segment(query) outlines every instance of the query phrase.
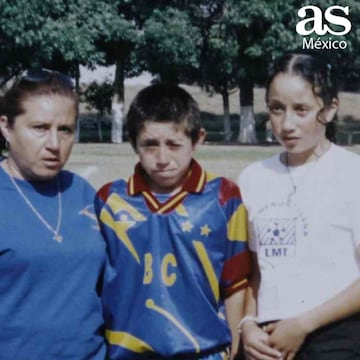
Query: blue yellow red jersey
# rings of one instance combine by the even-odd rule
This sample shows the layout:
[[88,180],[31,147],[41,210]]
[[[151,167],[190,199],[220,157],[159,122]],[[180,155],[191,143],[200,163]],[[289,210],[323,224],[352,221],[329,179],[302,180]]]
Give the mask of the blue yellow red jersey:
[[248,286],[247,278],[250,271],[250,264],[247,243],[246,212],[242,203],[239,188],[229,180],[209,174],[193,159],[189,174],[181,191],[174,195],[158,196],[153,194],[146,183],[140,163],[135,168],[134,175],[127,180],[120,180],[106,184],[99,190],[95,207],[108,248],[109,262],[104,280],[103,299],[110,359],[128,359],[169,358],[180,355],[188,358],[224,348],[231,342],[230,332],[222,310],[223,299]]

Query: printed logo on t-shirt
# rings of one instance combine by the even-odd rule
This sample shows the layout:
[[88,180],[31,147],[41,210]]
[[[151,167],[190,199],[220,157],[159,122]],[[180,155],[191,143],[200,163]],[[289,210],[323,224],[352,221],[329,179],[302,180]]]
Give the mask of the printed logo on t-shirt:
[[256,233],[259,240],[259,256],[269,262],[273,265],[277,265],[283,261],[284,259],[293,257],[296,253],[296,217],[292,218],[259,218],[255,220]]

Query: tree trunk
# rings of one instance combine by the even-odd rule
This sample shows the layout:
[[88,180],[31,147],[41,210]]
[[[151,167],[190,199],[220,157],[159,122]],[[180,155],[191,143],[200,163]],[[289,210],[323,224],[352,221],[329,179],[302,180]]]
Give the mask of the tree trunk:
[[114,93],[112,101],[112,108],[111,106],[112,114],[112,122],[111,139],[112,143],[122,143],[123,139],[123,134],[122,132],[125,114],[124,113],[124,70],[122,61],[118,60],[116,63],[115,75],[114,88]]
[[226,90],[222,92],[223,105],[224,113],[224,141],[228,144],[231,140],[232,135],[230,119],[230,113],[229,98],[229,94],[227,90]]
[[103,142],[102,126],[101,123],[102,117],[99,113],[97,116],[97,126],[98,134],[98,138],[100,142]]
[[256,144],[257,140],[255,126],[255,117],[253,104],[254,98],[254,86],[253,82],[249,79],[244,79],[239,86],[240,90],[240,124],[239,131],[238,142],[246,144]]

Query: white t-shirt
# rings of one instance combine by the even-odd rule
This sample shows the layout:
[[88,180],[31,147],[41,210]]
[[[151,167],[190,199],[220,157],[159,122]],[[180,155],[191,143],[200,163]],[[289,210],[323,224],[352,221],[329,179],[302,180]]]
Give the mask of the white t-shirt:
[[280,161],[279,155],[251,164],[240,174],[239,183],[244,203],[248,211],[249,227],[249,245],[251,250],[257,253],[261,274],[261,280],[258,297],[258,317],[260,322],[292,317],[311,309],[331,298],[359,277],[360,271],[359,249],[360,239],[360,157],[333,144],[329,150],[316,161],[297,167],[286,168]]

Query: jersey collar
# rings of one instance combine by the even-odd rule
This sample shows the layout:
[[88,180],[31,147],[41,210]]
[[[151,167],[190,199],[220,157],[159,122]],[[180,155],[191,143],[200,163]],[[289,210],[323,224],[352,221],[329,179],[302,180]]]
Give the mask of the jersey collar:
[[171,197],[164,203],[160,203],[150,190],[150,189],[144,178],[144,172],[139,162],[135,167],[134,175],[129,179],[127,191],[129,195],[134,196],[142,193],[149,208],[154,212],[166,213],[175,208],[183,199],[188,193],[200,193],[202,192],[206,182],[206,174],[200,165],[196,160],[192,159],[187,179],[184,184],[180,192]]

